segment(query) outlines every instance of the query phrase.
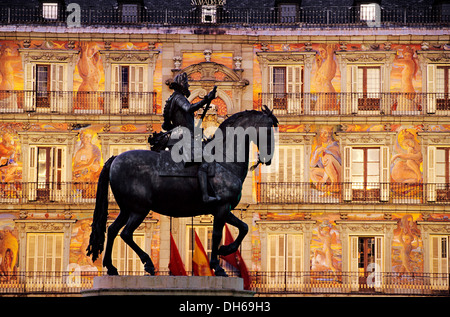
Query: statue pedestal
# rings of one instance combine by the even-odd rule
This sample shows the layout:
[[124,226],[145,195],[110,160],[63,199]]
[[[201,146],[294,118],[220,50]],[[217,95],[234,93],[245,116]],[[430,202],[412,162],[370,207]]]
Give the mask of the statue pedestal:
[[91,296],[115,296],[138,295],[150,295],[159,296],[163,295],[182,296],[225,296],[252,297],[255,293],[252,291],[243,290],[243,279],[236,277],[195,276],[101,276],[94,278],[93,288],[91,289],[82,291],[82,296],[86,297]]

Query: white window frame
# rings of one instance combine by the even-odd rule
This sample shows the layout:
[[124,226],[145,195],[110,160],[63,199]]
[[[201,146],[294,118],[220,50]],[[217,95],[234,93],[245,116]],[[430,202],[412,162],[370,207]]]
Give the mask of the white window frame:
[[[56,233],[42,232],[37,233],[35,232],[27,233],[27,242],[26,247],[27,249],[26,270],[36,272],[59,272],[64,270],[63,263],[63,258],[64,234],[61,232]],[[30,244],[33,237],[35,241],[33,246]],[[57,246],[59,240],[59,251],[58,253]],[[33,262],[33,267],[30,267],[30,262]]]
[[217,6],[215,5],[202,5],[201,8],[201,23],[209,24],[213,24],[217,22]]
[[449,250],[449,235],[429,235],[430,245],[430,254],[429,258],[430,264],[431,281],[433,289],[448,289],[448,284],[449,262],[448,256]]
[[373,267],[372,266],[373,273],[371,273],[373,278],[370,282],[374,282],[373,286],[374,286],[376,290],[380,290],[382,285],[382,278],[381,273],[385,271],[384,265],[385,249],[384,243],[385,238],[384,235],[358,234],[350,235],[348,240],[350,253],[349,253],[350,281],[351,286],[352,290],[358,290],[360,286],[359,282],[359,278],[364,271],[371,269],[369,268],[363,268],[363,272],[360,273],[359,265],[359,245],[358,247],[359,238],[370,237],[375,237],[375,261]]
[[390,149],[395,142],[396,132],[385,131],[387,132],[340,132],[336,133],[340,140],[340,145],[343,150],[343,160],[343,201],[352,201],[352,147],[380,147],[380,201],[389,201],[389,195],[390,189],[389,185],[390,179]]
[[56,2],[45,2],[43,3],[42,4],[42,16],[44,19],[53,20],[57,20],[58,18],[59,4]]
[[270,166],[261,166],[262,182],[279,183],[281,187],[274,186],[268,186],[266,195],[267,194],[271,200],[283,197],[283,200],[292,201],[299,201],[305,199],[302,198],[306,188],[303,188],[305,164],[305,146],[301,144],[280,144],[276,149]]
[[[77,57],[80,51],[70,50],[52,50],[30,49],[18,49],[22,59],[22,63],[24,71],[24,111],[48,112],[63,113],[70,113],[72,110],[73,98],[70,92],[73,91],[73,76]],[[36,73],[37,65],[49,65],[50,87],[49,97],[50,99],[50,108],[39,109],[36,104]]]

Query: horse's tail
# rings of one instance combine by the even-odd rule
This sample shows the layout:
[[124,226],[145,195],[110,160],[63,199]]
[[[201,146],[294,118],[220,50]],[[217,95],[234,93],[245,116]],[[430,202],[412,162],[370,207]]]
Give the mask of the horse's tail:
[[92,229],[90,237],[89,244],[86,250],[87,252],[87,256],[92,255],[92,260],[95,261],[102,252],[104,247],[105,236],[107,219],[108,211],[108,197],[109,175],[110,168],[112,163],[116,157],[112,156],[111,158],[106,161],[100,174],[97,187],[96,202],[94,212],[92,226],[91,224]]

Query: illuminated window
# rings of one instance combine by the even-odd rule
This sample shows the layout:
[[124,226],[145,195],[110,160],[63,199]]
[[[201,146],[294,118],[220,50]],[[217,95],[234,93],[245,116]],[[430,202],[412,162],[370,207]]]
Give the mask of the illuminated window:
[[268,259],[267,257],[268,265],[268,271],[273,272],[301,272],[302,248],[302,234],[272,234],[268,236]]
[[58,3],[43,3],[42,6],[42,15],[44,19],[48,19],[55,20],[58,18]]
[[60,272],[63,268],[63,233],[27,233],[27,249],[26,268],[28,271],[39,272]]
[[377,4],[373,3],[369,3],[371,4],[361,4],[360,7],[360,19],[363,21],[374,21],[376,20],[377,10]]
[[215,5],[203,5],[202,8],[202,23],[216,23],[217,19],[216,18],[217,10],[217,6]]

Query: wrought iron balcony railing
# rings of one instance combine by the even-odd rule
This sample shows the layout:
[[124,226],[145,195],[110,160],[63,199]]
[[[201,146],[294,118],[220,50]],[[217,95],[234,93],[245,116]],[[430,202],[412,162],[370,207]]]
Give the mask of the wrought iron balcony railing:
[[257,184],[258,202],[264,204],[330,204],[351,203],[374,204],[384,203],[401,204],[422,204],[437,203],[448,204],[450,201],[450,184],[422,183],[348,183],[342,182],[338,183],[286,182],[265,182]]
[[156,92],[114,92],[108,91],[102,92],[94,91],[90,92],[60,91],[47,91],[43,92],[37,91],[17,90],[5,91],[0,91],[0,113],[21,113],[26,112],[30,113],[59,114],[153,114],[156,110]]
[[[375,115],[386,116],[402,116],[406,115],[421,116],[435,115],[444,116],[450,115],[450,99],[449,94],[443,93],[315,93],[259,93],[259,105],[266,105],[273,110],[276,115],[346,116],[371,116]],[[50,91],[44,92],[21,90],[5,90],[0,92],[0,113],[31,113],[54,114],[115,114],[119,115],[134,114],[156,114],[156,92],[116,92],[108,91],[102,92]]]
[[[376,272],[371,273],[316,271],[284,272],[273,272],[249,271],[250,289],[258,294],[284,295],[289,294],[358,294],[365,293],[415,295],[449,295],[449,273],[418,273]],[[79,296],[81,291],[92,288],[94,276],[103,276],[105,272],[76,271],[48,272],[1,272],[0,277],[0,296],[10,295],[42,295],[46,294]],[[118,272],[122,275],[143,275],[142,272]],[[168,271],[156,273],[160,275],[169,275]],[[232,276],[237,276],[237,272],[227,272]]]
[[450,115],[450,99],[448,94],[444,93],[363,93],[343,92],[345,93],[259,93],[259,100],[261,105],[266,105],[273,110],[278,115],[312,115],[316,116],[343,115],[359,116],[376,115],[390,115],[394,116],[415,115]]
[[[420,204],[439,203],[446,204],[450,202],[450,184],[422,183],[334,183],[290,182],[263,182],[257,184],[258,203],[267,204],[328,204],[351,203],[376,204],[381,203],[404,204]],[[2,182],[0,186],[0,203],[15,204],[40,203],[74,203],[79,204],[95,202],[97,187],[97,182]],[[113,201],[112,197],[110,193],[110,200]]]
[[[120,6],[116,7],[97,9],[82,7],[80,14],[80,20],[81,26],[115,26],[120,25],[132,27],[165,26],[172,26],[219,25],[223,27],[274,26],[283,26],[308,28],[313,27],[328,27],[332,28],[349,27],[367,28],[372,27],[437,27],[448,26],[450,19],[450,9],[445,4],[430,6],[417,5],[409,6],[381,6],[369,13],[361,10],[361,6],[346,6],[318,7],[310,6],[291,8],[285,11],[281,8],[228,8],[218,7],[208,12],[207,18],[200,7],[194,7],[190,9],[178,9],[138,7],[132,12],[122,10]],[[67,8],[55,8],[53,13],[43,12],[43,8],[39,6],[21,6],[9,5],[0,7],[0,25],[36,24],[43,25],[57,25],[66,26],[69,13],[64,10]]]

